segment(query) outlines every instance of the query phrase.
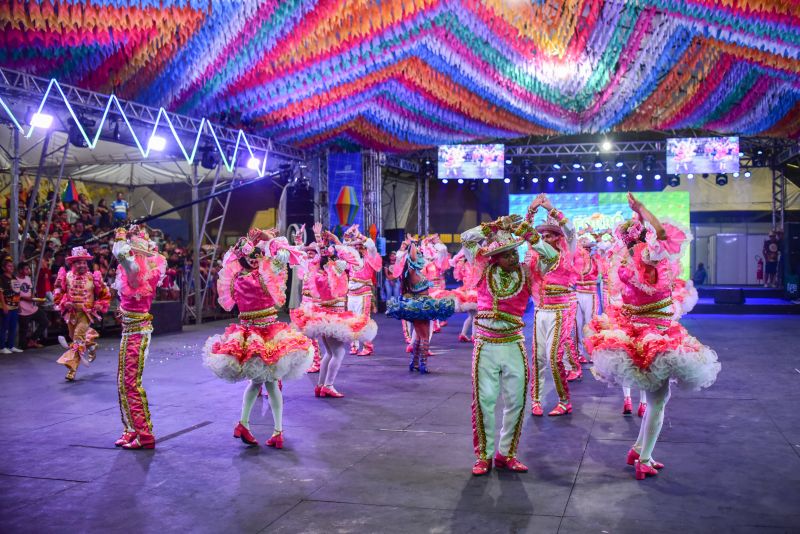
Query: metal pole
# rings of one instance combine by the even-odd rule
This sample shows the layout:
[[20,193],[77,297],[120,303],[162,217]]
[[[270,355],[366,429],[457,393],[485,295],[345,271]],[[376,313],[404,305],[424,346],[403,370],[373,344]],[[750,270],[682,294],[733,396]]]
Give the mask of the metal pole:
[[34,187],[30,193],[30,197],[28,201],[25,225],[20,239],[18,255],[20,258],[24,258],[24,253],[25,245],[30,228],[34,208],[38,195],[41,180],[42,170],[47,156],[47,152],[52,131],[48,131],[43,141],[42,151],[35,179]]
[[15,266],[19,260],[19,204],[19,178],[20,152],[19,129],[13,128],[13,144],[12,173],[10,207],[9,220],[10,218],[10,237],[9,242],[13,261]]
[[424,231],[426,235],[429,233],[429,180],[427,176],[423,177],[424,183]]
[[200,247],[201,243],[200,236],[199,203],[197,201],[199,197],[198,174],[198,167],[196,162],[192,168],[192,199],[193,203],[192,208],[193,240],[194,240],[193,255],[193,273],[196,324],[201,324],[202,320],[202,291],[200,287],[201,282],[200,277]]

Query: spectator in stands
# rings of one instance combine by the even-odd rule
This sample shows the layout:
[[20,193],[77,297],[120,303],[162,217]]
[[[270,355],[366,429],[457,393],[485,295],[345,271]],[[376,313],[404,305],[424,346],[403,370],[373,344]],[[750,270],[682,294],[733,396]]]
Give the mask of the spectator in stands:
[[85,246],[88,240],[94,237],[94,234],[90,231],[86,229],[84,223],[81,221],[77,221],[73,226],[73,230],[69,238],[66,243],[66,247],[69,249],[79,246]]
[[9,245],[9,224],[8,219],[0,219],[0,249],[7,249]]
[[[44,311],[39,308],[34,300],[32,292],[31,270],[29,265],[23,262],[18,264],[16,281],[19,285],[19,306],[20,346],[26,348],[41,348],[48,322]],[[36,328],[32,336],[28,337],[31,323],[35,324]]]
[[401,296],[401,280],[392,276],[392,267],[396,260],[396,252],[393,251],[389,254],[388,258],[384,260],[383,273],[384,277],[382,291],[382,296],[384,302],[392,298]]
[[84,194],[79,194],[79,207],[81,219],[86,225],[94,224],[94,219],[95,209],[93,204],[89,201],[88,197]]
[[107,228],[111,228],[111,216],[110,211],[106,203],[105,199],[100,199],[97,206],[96,211],[96,223],[98,227],[103,229]]
[[707,273],[703,262],[699,263],[695,272],[692,278],[695,287],[697,287],[705,284],[707,277]]
[[76,201],[72,201],[64,212],[66,221],[70,226],[76,222],[80,219],[80,212],[79,203]]
[[111,204],[115,225],[118,226],[124,223],[128,218],[128,211],[129,207],[128,202],[124,200],[122,192],[117,192],[117,199]]
[[36,296],[39,298],[52,298],[52,291],[51,278],[53,278],[50,266],[52,262],[53,254],[52,249],[47,248],[44,252],[38,274],[36,288]]
[[19,285],[16,280],[14,274],[14,266],[13,261],[9,258],[4,258],[1,263],[2,273],[0,273],[0,306],[2,309],[2,322],[0,329],[0,354],[10,354],[13,352],[23,352],[22,350],[14,346],[15,339],[18,326],[19,312],[19,302],[20,296]]

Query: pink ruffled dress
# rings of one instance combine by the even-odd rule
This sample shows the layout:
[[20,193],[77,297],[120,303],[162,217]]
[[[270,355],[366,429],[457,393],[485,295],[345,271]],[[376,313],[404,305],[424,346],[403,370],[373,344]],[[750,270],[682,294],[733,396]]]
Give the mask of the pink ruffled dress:
[[654,229],[648,225],[646,242],[635,244],[631,256],[623,249],[612,268],[616,273],[622,306],[611,305],[606,313],[596,318],[587,326],[585,344],[594,361],[592,372],[601,380],[651,391],[659,389],[668,380],[676,381],[681,388],[698,390],[713,384],[721,367],[715,352],[692,336],[674,319],[673,291],[674,285],[673,263],[680,255],[688,234],[669,224],[663,224],[667,234],[667,240],[657,240]]
[[461,286],[451,292],[451,295],[455,302],[455,312],[462,313],[477,310],[478,298],[477,286],[482,274],[481,269],[474,263],[470,263],[463,255],[455,257],[453,263],[453,272],[454,278],[462,283]]
[[346,246],[335,246],[338,259],[328,261],[324,268],[320,268],[319,263],[309,265],[309,289],[312,297],[308,304],[295,309],[291,315],[293,323],[309,338],[332,337],[349,344],[354,341],[371,342],[377,334],[377,324],[366,314],[354,314],[346,309],[348,286],[347,265],[356,270],[360,268],[360,259],[357,252]]
[[222,379],[233,382],[249,379],[258,382],[294,379],[301,377],[312,362],[313,352],[311,340],[285,323],[278,321],[278,310],[285,302],[286,296],[285,292],[287,277],[286,257],[290,257],[288,244],[283,237],[269,241],[269,245],[263,245],[268,251],[267,257],[260,260],[257,270],[245,270],[230,251],[223,260],[224,265],[217,284],[220,306],[229,311],[236,305],[239,311],[239,323],[230,325],[223,334],[210,337],[204,346],[204,364]]

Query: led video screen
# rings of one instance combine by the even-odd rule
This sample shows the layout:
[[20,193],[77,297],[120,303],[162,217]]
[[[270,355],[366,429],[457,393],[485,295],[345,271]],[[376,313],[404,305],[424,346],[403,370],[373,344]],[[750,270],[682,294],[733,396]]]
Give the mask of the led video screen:
[[[553,205],[564,213],[572,222],[576,231],[588,225],[595,229],[612,228],[633,215],[627,201],[627,192],[618,193],[568,193],[547,195]],[[688,230],[690,226],[690,205],[689,192],[685,191],[638,192],[635,197],[643,202],[654,215],[676,222]],[[513,194],[509,196],[509,213],[525,216],[527,208],[536,196],[532,194]],[[687,251],[682,261],[683,267],[682,278],[689,277],[690,259]],[[533,222],[540,224],[546,217],[545,209],[539,209]]]
[[667,139],[667,151],[666,155],[667,171],[670,174],[703,173],[731,173],[739,171],[739,137],[721,137],[719,138],[675,138]]
[[504,179],[504,145],[499,144],[491,145],[444,145],[439,147],[438,154],[438,179],[481,179],[485,178],[492,179]]

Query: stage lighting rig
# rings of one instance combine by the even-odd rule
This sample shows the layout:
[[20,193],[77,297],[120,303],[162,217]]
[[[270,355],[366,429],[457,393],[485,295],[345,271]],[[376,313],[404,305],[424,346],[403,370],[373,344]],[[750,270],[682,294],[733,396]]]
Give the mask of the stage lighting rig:
[[673,187],[676,187],[680,185],[680,176],[676,174],[672,175],[668,178],[668,184]]
[[716,175],[716,184],[720,186],[725,186],[728,182],[728,178],[726,174],[721,173]]
[[90,128],[95,126],[96,122],[94,119],[88,119],[82,115],[78,117],[77,123],[71,116],[68,120],[69,127],[68,132],[68,138],[70,143],[74,146],[81,148],[85,148],[89,146],[87,139],[88,135],[86,137],[82,128]]

